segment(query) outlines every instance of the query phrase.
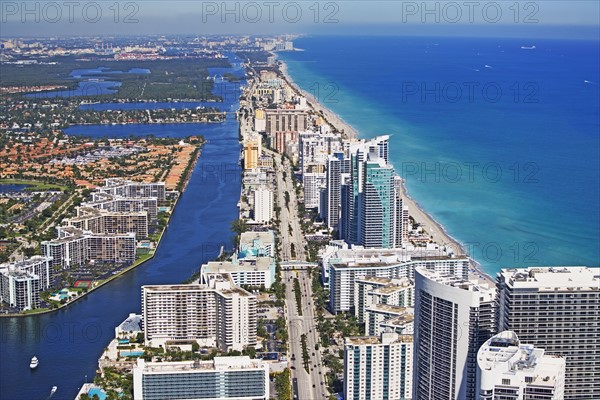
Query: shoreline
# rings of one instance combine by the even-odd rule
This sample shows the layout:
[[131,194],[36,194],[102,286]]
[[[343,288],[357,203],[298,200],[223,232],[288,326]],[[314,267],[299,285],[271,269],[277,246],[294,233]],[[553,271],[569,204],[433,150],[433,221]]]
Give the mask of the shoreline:
[[142,265],[154,258],[159,249],[164,235],[169,226],[169,223],[174,212],[178,204],[180,199],[183,195],[191,178],[193,171],[202,152],[202,147],[205,143],[197,148],[197,156],[190,159],[188,166],[191,166],[189,172],[185,178],[183,188],[175,201],[170,215],[166,225],[163,229],[159,237],[152,255],[145,259],[137,261],[116,274],[108,278],[98,285],[90,289],[86,292],[67,303],[61,305],[57,308],[35,312],[12,314],[0,314],[0,318],[23,317],[29,317],[52,313],[66,308],[98,289]]
[[[402,179],[402,196],[406,205],[409,207],[409,215],[418,223],[422,226],[424,230],[432,236],[433,240],[441,246],[450,246],[454,251],[454,255],[459,256],[467,256],[470,261],[470,267],[469,276],[474,278],[483,279],[489,284],[494,285],[495,281],[493,277],[484,270],[479,262],[468,256],[465,247],[461,242],[450,235],[446,230],[444,226],[440,223],[430,214],[413,198],[408,193],[404,179]],[[287,83],[298,93],[307,98],[307,105],[316,112],[322,111],[323,114],[328,123],[336,130],[343,133],[342,137],[360,139],[359,131],[353,127],[342,119],[342,117],[323,105],[311,94],[302,89],[292,78],[289,73],[285,62],[278,58],[280,64],[279,71]]]

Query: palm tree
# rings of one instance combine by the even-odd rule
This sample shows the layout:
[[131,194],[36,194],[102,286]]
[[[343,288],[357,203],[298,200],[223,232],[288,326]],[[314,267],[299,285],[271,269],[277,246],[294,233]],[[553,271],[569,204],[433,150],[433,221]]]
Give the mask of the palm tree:
[[245,220],[241,219],[237,219],[232,222],[230,226],[231,231],[237,235],[240,235],[248,230],[247,224]]

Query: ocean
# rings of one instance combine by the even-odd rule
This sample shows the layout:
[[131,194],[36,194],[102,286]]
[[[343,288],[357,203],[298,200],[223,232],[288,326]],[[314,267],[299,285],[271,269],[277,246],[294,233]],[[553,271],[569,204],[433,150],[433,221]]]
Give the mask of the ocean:
[[304,51],[279,53],[294,81],[355,128],[363,138],[390,133],[390,158],[397,172],[405,178],[409,194],[455,238],[463,243],[471,256],[481,263],[486,272],[493,275],[502,268],[544,265],[581,265],[598,266],[600,262],[600,190],[599,180],[600,137],[600,41],[526,40],[491,38],[473,38],[313,36],[297,39],[293,44]]

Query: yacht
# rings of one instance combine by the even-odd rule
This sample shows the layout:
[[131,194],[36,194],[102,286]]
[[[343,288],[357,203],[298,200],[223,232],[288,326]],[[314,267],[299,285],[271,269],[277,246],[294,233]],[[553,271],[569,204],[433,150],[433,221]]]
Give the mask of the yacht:
[[33,369],[37,368],[39,363],[38,358],[34,356],[31,360],[30,364],[30,368]]

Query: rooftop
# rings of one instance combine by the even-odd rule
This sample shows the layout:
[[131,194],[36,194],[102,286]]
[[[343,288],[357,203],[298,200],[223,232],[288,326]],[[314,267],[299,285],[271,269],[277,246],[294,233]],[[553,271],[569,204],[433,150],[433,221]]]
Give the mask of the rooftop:
[[371,293],[376,294],[388,295],[399,291],[407,289],[413,286],[408,280],[405,284],[397,285],[399,284],[392,284],[374,289]]
[[472,292],[480,292],[489,298],[481,300],[492,300],[495,294],[495,288],[491,288],[485,280],[475,279],[466,280],[451,274],[443,274],[422,268],[418,268],[418,273],[431,280],[438,283]]
[[185,372],[195,372],[210,371],[236,369],[234,370],[247,369],[256,369],[265,368],[266,364],[262,360],[252,359],[247,356],[234,356],[230,357],[216,357],[211,361],[202,361],[164,362],[147,362],[141,358],[138,359],[137,368],[142,368],[145,373],[162,373]]
[[404,307],[385,304],[378,303],[380,304],[374,304],[365,309],[365,311],[383,312],[392,314],[396,314],[399,316],[406,315],[410,320],[414,319],[414,309],[409,307]]
[[380,337],[376,336],[363,336],[345,337],[345,345],[354,345],[352,346],[369,345],[385,344],[396,343],[413,343],[413,335],[399,335],[395,333],[383,333]]
[[483,371],[494,371],[494,374],[503,374],[513,375],[519,373],[526,373],[534,378],[533,384],[538,385],[553,386],[558,374],[564,369],[565,359],[559,356],[547,355],[543,349],[534,347],[532,344],[521,344],[516,334],[511,331],[504,331],[487,340],[485,344],[481,346],[477,354],[479,368]]
[[512,287],[537,289],[542,291],[570,290],[568,291],[589,290],[600,291],[600,270],[596,268],[592,268],[581,266],[572,266],[568,267],[538,267],[522,268],[504,269],[499,273]]
[[206,284],[184,284],[162,285],[146,285],[142,286],[142,291],[157,292],[192,292],[215,291],[222,295],[226,296],[234,294],[251,297],[253,295],[240,287],[236,286],[230,274],[228,273],[221,273],[211,272],[203,275],[205,279]]

